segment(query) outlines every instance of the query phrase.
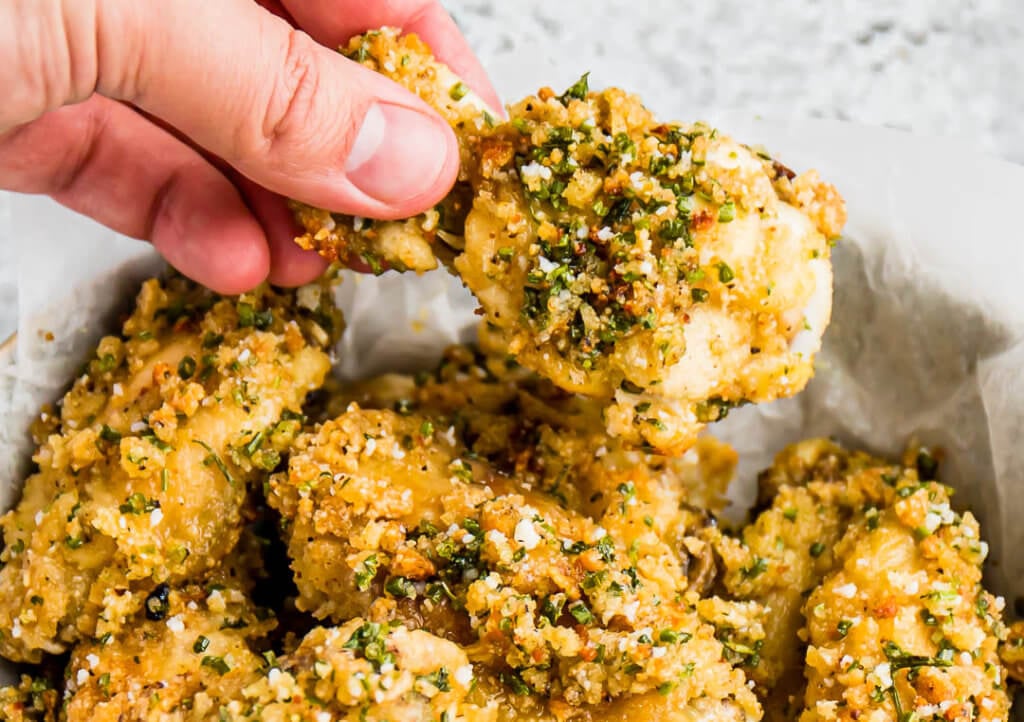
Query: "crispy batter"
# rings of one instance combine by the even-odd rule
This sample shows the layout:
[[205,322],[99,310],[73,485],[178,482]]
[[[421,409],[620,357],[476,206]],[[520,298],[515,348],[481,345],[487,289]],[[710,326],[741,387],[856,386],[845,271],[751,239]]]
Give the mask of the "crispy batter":
[[[981,587],[981,566],[987,551],[973,516],[950,510],[948,488],[921,477],[917,468],[928,453],[913,448],[902,465],[890,464],[862,453],[847,452],[829,441],[810,439],[780,453],[774,467],[762,476],[762,490],[774,495],[771,504],[737,540],[720,538],[717,545],[726,568],[724,583],[731,595],[760,602],[770,609],[775,622],[759,652],[759,661],[751,673],[762,687],[768,719],[833,720],[908,719],[979,720],[1005,720],[1010,706],[996,649],[1004,630],[1000,619],[1003,604]],[[805,658],[806,692],[797,670]]]
[[438,254],[447,261],[452,254],[443,247],[447,243],[459,244],[463,222],[472,200],[472,189],[468,183],[468,170],[474,166],[475,134],[493,120],[484,102],[466,87],[448,67],[435,61],[428,47],[415,35],[398,36],[392,29],[382,29],[354,38],[340,50],[350,59],[386,76],[414,92],[443,116],[455,129],[460,146],[461,168],[458,182],[446,198],[433,209],[412,219],[393,221],[374,221],[349,217],[290,200],[295,217],[305,232],[295,240],[303,248],[316,250],[327,259],[344,261],[360,258],[378,273],[386,267],[420,273],[436,268]]
[[35,677],[23,674],[16,686],[0,687],[0,719],[10,722],[56,722],[59,703],[59,693],[45,677]]
[[[565,389],[603,400],[609,432],[633,443],[676,454],[691,446],[703,425],[722,418],[733,406],[791,396],[806,386],[831,308],[829,244],[845,223],[845,205],[835,190],[812,171],[799,176],[704,124],[660,124],[636,97],[615,89],[591,93],[585,78],[559,96],[547,88],[509,108],[510,121],[496,122],[453,86],[451,73],[417,39],[385,29],[353,41],[347,50],[435,104],[455,126],[463,147],[462,176],[452,200],[458,208],[408,221],[375,224],[302,207],[298,217],[309,232],[299,242],[335,259],[357,251],[374,262],[423,269],[431,264],[410,261],[447,246],[460,252],[450,264],[480,301],[486,320],[511,355]],[[450,226],[439,245],[434,230],[443,221]]]
[[999,655],[1008,675],[1017,682],[1024,682],[1024,621],[1018,621],[1010,625],[1007,631],[1006,638],[1001,643],[999,649]]
[[322,382],[331,365],[326,349],[342,326],[320,286],[284,294],[264,288],[239,298],[222,298],[176,276],[165,283],[146,281],[121,335],[104,338],[83,373],[62,400],[59,416],[45,416],[34,459],[40,469],[26,481],[21,502],[1,520],[4,536],[0,582],[0,653],[13,660],[39,661],[43,652],[59,653],[78,640],[117,631],[159,583],[180,583],[213,572],[238,539],[247,484],[275,466],[296,430],[304,396]]
[[242,691],[261,672],[267,661],[253,650],[251,643],[265,636],[274,625],[273,617],[253,607],[242,590],[235,586],[214,584],[205,586],[187,585],[180,589],[159,588],[150,596],[144,611],[118,634],[77,644],[69,662],[65,685],[68,695],[66,718],[68,722],[118,722],[122,720],[214,720],[225,701],[242,697]]
[[597,720],[601,714],[589,708],[611,699],[672,692],[677,706],[704,695],[754,718],[759,712],[742,676],[727,663],[715,629],[696,610],[699,594],[689,586],[677,549],[666,543],[646,521],[657,509],[628,482],[621,483],[608,497],[603,515],[595,520],[558,504],[556,499],[502,475],[470,451],[451,428],[442,428],[423,415],[359,409],[354,403],[343,415],[296,440],[288,471],[272,478],[270,503],[283,513],[300,596],[298,605],[321,617],[367,616],[375,621],[398,619],[468,645],[469,658],[492,672],[528,706],[535,695]]
[[489,699],[478,705],[467,698],[476,677],[464,650],[455,644],[421,630],[412,630],[400,624],[382,624],[355,618],[336,628],[317,628],[308,633],[294,652],[282,658],[278,669],[271,668],[244,689],[243,701],[226,705],[230,717],[275,722],[327,719],[376,722],[416,722],[445,719],[455,722],[492,722],[497,716],[496,704]]
[[440,427],[450,427],[474,454],[521,483],[555,496],[562,505],[597,519],[604,513],[610,496],[621,483],[630,482],[654,505],[654,524],[660,536],[694,527],[692,512],[721,510],[736,461],[735,450],[707,436],[686,454],[674,458],[631,449],[602,429],[600,403],[565,391],[505,356],[466,345],[447,348],[437,369],[412,376],[392,374],[349,385],[333,396],[327,407],[328,416],[339,416],[352,400],[365,408],[393,409],[402,413],[416,412],[428,415]]

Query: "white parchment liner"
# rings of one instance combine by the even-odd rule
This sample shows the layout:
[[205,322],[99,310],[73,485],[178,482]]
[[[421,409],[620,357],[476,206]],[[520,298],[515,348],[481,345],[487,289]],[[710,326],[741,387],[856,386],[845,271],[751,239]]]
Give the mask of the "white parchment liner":
[[[778,124],[742,118],[712,119],[740,139],[762,143],[793,169],[818,168],[848,199],[850,220],[845,238],[835,250],[835,308],[815,379],[799,398],[738,411],[710,431],[737,447],[742,459],[733,495],[739,506],[751,497],[755,475],[785,443],[823,434],[888,455],[897,455],[911,435],[947,451],[942,480],[956,487],[955,507],[974,511],[991,546],[987,583],[1012,606],[1024,592],[1024,421],[1024,239],[1019,218],[1024,199],[1024,169],[968,154],[948,143],[824,121]],[[0,243],[18,265],[18,343],[0,350],[0,510],[15,504],[30,449],[25,429],[41,403],[56,400],[101,334],[115,329],[112,318],[129,304],[138,282],[161,266],[147,246],[120,237],[43,199],[7,195],[8,214],[0,213]],[[339,348],[337,372],[349,378],[389,370],[413,370],[433,363],[444,345],[473,337],[475,302],[456,280],[441,272],[422,276],[346,277],[337,291],[349,325]],[[652,105],[665,117],[689,117],[683,109]]]

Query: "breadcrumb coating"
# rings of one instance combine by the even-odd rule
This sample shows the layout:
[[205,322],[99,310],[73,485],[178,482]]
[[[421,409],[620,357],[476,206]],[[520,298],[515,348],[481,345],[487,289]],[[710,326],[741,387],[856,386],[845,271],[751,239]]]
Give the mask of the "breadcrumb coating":
[[676,454],[691,446],[703,425],[721,418],[734,406],[791,396],[807,385],[831,308],[830,242],[840,234],[846,215],[843,199],[813,171],[797,176],[762,152],[752,150],[705,124],[660,123],[634,96],[617,89],[590,92],[586,76],[560,96],[547,87],[509,108],[509,120],[498,121],[418,39],[384,28],[351,41],[345,52],[417,93],[453,123],[463,149],[461,177],[448,201],[414,220],[376,223],[297,205],[297,217],[308,232],[298,242],[333,259],[359,255],[376,268],[429,270],[436,255],[456,271],[480,302],[486,321],[503,347],[521,363],[566,389],[602,400],[608,432],[636,445]]
[[700,593],[691,589],[680,559],[682,551],[665,542],[645,520],[656,509],[628,482],[621,483],[607,500],[605,513],[595,520],[559,505],[556,499],[502,475],[471,452],[454,434],[424,415],[361,409],[353,403],[344,414],[296,440],[287,471],[272,478],[270,504],[282,512],[300,594],[298,605],[320,617],[343,619],[356,614],[380,622],[399,620],[466,645],[471,659],[491,671],[519,696],[547,698],[574,708],[589,708],[620,697],[672,692],[678,704],[705,696],[726,701],[756,718],[758,707],[743,678],[724,657],[714,626],[703,620],[697,608]]
[[972,515],[951,510],[949,489],[930,478],[935,466],[926,449],[911,448],[902,464],[891,464],[822,440],[807,440],[785,450],[761,479],[764,495],[772,495],[771,504],[737,539],[720,538],[717,545],[725,566],[723,581],[731,596],[756,601],[771,610],[775,625],[759,650],[759,661],[750,672],[766,699],[767,719],[834,720],[1004,720],[1010,713],[1005,674],[996,650],[1005,633],[1001,618],[1003,603],[981,586],[981,565],[988,551]]
[[17,685],[0,687],[0,718],[9,722],[56,722],[59,703],[59,693],[44,676],[35,677],[26,674],[22,674]]
[[26,480],[22,500],[0,520],[4,536],[0,582],[0,654],[18,661],[39,661],[43,653],[60,653],[78,640],[118,631],[158,585],[196,579],[215,570],[238,539],[247,484],[274,468],[298,428],[303,398],[322,383],[331,366],[327,349],[342,327],[325,289],[315,286],[287,294],[264,287],[238,298],[222,298],[177,276],[165,282],[147,280],[120,335],[104,338],[56,412],[45,413],[36,429],[38,471]]

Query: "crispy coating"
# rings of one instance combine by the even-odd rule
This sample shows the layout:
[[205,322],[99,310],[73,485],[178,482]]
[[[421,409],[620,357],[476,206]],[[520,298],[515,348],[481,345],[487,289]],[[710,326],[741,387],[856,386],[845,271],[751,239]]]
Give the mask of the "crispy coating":
[[654,505],[654,527],[660,536],[693,528],[704,511],[720,511],[737,459],[734,449],[707,436],[686,454],[675,458],[633,449],[603,431],[600,403],[565,391],[482,343],[480,347],[454,346],[447,349],[435,370],[411,376],[392,374],[349,385],[333,395],[327,407],[329,417],[340,415],[351,401],[363,407],[427,414],[439,427],[450,427],[474,454],[523,484],[554,496],[564,506],[594,518],[602,516],[610,496],[621,483],[630,482]]
[[[424,415],[361,409],[353,404],[344,414],[296,441],[287,472],[272,477],[270,501],[284,516],[300,596],[297,604],[320,617],[344,618],[360,614],[379,622],[397,619],[467,645],[470,659],[499,677],[514,706],[549,700],[586,719],[600,719],[602,701],[669,693],[682,710],[690,700],[705,696],[755,718],[759,712],[742,676],[726,660],[714,627],[697,612],[698,593],[690,588],[678,551],[653,530],[654,505],[639,496],[635,485],[623,481],[608,497],[605,511],[596,521],[559,504],[557,499],[506,477],[473,453],[456,437],[455,427],[441,428]],[[759,618],[750,619],[752,633],[762,635]]]
[[422,630],[412,630],[398,623],[379,624],[356,617],[337,628],[318,627],[306,635],[296,650],[282,658],[278,667],[270,668],[244,689],[242,701],[225,705],[229,718],[278,722],[329,719],[376,722],[420,722],[424,720],[450,720],[454,722],[491,722],[497,718],[496,704],[488,699],[480,706],[467,698],[476,680],[465,651],[455,644]]
[[242,589],[221,584],[189,585],[177,589],[159,588],[149,598],[142,613],[117,634],[81,643],[74,648],[67,670],[65,688],[67,696],[66,722],[118,722],[122,720],[215,720],[225,701],[242,698],[242,690],[260,674],[267,661],[253,650],[251,643],[265,636],[274,625],[273,617],[251,605]]
[[159,583],[177,584],[213,572],[238,539],[247,484],[275,466],[297,428],[303,398],[321,384],[331,365],[326,350],[342,323],[319,286],[284,294],[264,288],[238,298],[222,298],[177,276],[165,282],[147,280],[120,335],[103,338],[84,372],[61,401],[59,415],[45,414],[37,431],[36,472],[26,481],[21,502],[1,520],[5,545],[0,557],[0,653],[11,660],[38,661],[43,652],[59,653],[78,640],[117,631]]
[[294,650],[282,656],[256,651],[275,621],[265,611],[253,607],[239,587],[190,585],[170,592],[154,608],[160,612],[135,620],[134,629],[102,640],[81,643],[73,653],[67,672],[65,718],[68,722],[137,719],[164,720],[254,720],[277,721],[333,719],[408,722],[445,718],[458,722],[484,722],[495,719],[494,704],[481,706],[466,700],[475,676],[465,652],[449,641],[396,624],[382,625],[355,618],[337,628],[317,627],[306,634]]
[[0,719],[10,722],[56,722],[59,703],[59,693],[45,677],[22,674],[18,684],[0,688]]
[[705,423],[721,418],[732,406],[794,395],[807,383],[830,309],[831,277],[827,237],[798,206],[787,202],[777,186],[775,165],[708,126],[658,123],[635,97],[613,88],[596,94],[581,86],[560,96],[545,91],[510,108],[515,124],[499,126],[484,141],[483,155],[495,159],[482,167],[474,205],[466,220],[465,250],[453,264],[516,359],[571,391],[607,400],[606,425],[614,436],[669,452],[688,449]]
[[445,250],[445,244],[459,245],[464,219],[472,200],[472,189],[468,182],[469,170],[474,167],[475,133],[495,121],[483,101],[466,87],[448,67],[435,61],[429,48],[415,35],[398,36],[394,30],[384,29],[356,37],[340,49],[348,58],[388,77],[414,92],[443,116],[456,131],[460,146],[461,162],[459,179],[449,195],[434,208],[414,218],[395,221],[374,221],[349,217],[294,201],[289,202],[296,219],[305,232],[295,240],[303,248],[316,250],[329,260],[361,259],[378,273],[386,266],[397,270],[421,272],[436,269],[438,256],[449,261],[452,252]]
[[[304,208],[298,217],[309,232],[299,242],[334,259],[358,245],[360,254],[404,268],[428,268],[393,249],[416,247],[422,257],[432,249],[445,260],[460,250],[449,263],[479,300],[486,319],[509,354],[565,389],[603,400],[608,431],[632,443],[676,454],[691,446],[703,425],[722,418],[733,406],[791,396],[806,386],[831,310],[830,240],[838,236],[845,221],[845,202],[813,170],[800,176],[705,124],[659,123],[637,98],[618,89],[590,92],[585,78],[559,96],[547,88],[509,108],[509,121],[497,122],[452,83],[451,73],[416,39],[385,29],[353,41],[347,50],[438,106],[455,126],[464,147],[462,177],[452,198],[457,208],[409,221],[377,224]],[[439,244],[434,229],[443,222],[449,225]]]
[[1006,669],[1007,674],[1018,683],[1024,681],[1024,622],[1018,621],[1010,625],[1007,631],[1006,638],[1001,643],[999,649],[999,656]]
[[[926,450],[911,450],[902,464],[890,464],[862,453],[848,452],[826,440],[810,440],[786,449],[760,480],[773,496],[770,506],[736,540],[720,538],[718,545],[726,570],[722,583],[733,596],[757,601],[769,608],[775,621],[759,651],[759,660],[751,674],[762,687],[768,719],[833,720],[909,719],[996,720],[1007,718],[1009,703],[996,647],[1004,633],[1001,618],[1002,603],[981,586],[981,564],[987,552],[972,514],[957,515],[949,506],[949,489],[919,474],[932,468]],[[797,672],[803,659],[806,691]]]
[[803,665],[806,648],[798,636],[804,625],[804,604],[807,596],[837,564],[834,549],[855,512],[864,503],[860,471],[876,476],[891,469],[885,463],[862,453],[849,452],[828,440],[816,439],[792,445],[777,455],[772,466],[759,475],[759,499],[764,508],[737,538],[711,532],[723,571],[722,582],[729,596],[755,600],[771,611],[771,630],[756,651],[756,657],[748,658],[748,674],[759,684],[757,691],[765,701],[767,719],[791,720],[798,712],[804,686]]

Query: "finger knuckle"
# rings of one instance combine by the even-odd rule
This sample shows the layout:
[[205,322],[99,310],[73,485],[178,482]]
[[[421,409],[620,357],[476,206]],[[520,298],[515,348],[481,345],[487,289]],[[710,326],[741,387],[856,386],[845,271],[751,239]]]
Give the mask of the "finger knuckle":
[[283,54],[281,69],[273,80],[260,130],[260,144],[264,153],[273,153],[278,147],[289,144],[308,131],[313,125],[322,74],[315,42],[307,35],[300,31],[294,30],[289,32],[288,38]]

